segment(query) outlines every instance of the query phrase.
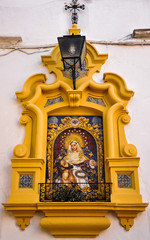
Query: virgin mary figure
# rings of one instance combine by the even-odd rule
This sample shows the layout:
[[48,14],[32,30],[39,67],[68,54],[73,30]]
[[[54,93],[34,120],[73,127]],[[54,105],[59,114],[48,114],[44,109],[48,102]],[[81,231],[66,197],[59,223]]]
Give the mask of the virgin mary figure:
[[94,159],[90,159],[90,156],[92,155],[85,154],[83,150],[80,146],[80,145],[76,140],[72,140],[69,144],[67,152],[63,158],[59,157],[60,161],[59,160],[59,165],[57,164],[60,173],[60,177],[56,179],[56,182],[61,183],[62,183],[69,186],[73,183],[74,183],[78,184],[81,189],[85,188],[86,187],[90,188],[89,181],[89,172],[94,171],[94,169],[96,166],[96,162]]

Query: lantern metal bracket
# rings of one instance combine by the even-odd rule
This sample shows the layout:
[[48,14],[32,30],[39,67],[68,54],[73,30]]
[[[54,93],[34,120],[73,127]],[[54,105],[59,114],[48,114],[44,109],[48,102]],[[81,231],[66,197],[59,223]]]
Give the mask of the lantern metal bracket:
[[86,41],[85,36],[76,35],[72,34],[73,35],[67,35],[62,37],[58,37],[58,41],[61,54],[61,59],[63,63],[64,69],[65,70],[71,69],[72,73],[73,87],[74,90],[76,90],[76,66],[78,63],[81,70],[82,68],[82,66],[86,56]]

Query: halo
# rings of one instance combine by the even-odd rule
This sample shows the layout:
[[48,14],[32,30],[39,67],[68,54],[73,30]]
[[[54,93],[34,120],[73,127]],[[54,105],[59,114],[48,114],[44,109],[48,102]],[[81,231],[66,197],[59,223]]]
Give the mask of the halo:
[[67,137],[66,135],[65,142],[65,148],[68,149],[69,145],[72,141],[74,141],[78,142],[78,143],[82,149],[83,146],[84,148],[84,139],[83,138],[80,134],[76,133],[70,133]]

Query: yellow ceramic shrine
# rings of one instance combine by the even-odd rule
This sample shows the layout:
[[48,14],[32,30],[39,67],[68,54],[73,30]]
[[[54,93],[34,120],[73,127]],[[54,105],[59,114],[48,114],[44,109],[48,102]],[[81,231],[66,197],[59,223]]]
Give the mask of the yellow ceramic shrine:
[[[17,224],[23,230],[29,225],[30,219],[36,211],[41,211],[46,215],[41,221],[41,226],[49,231],[53,235],[57,237],[96,237],[102,230],[107,229],[110,225],[109,219],[105,216],[108,211],[114,211],[119,219],[122,226],[128,231],[134,223],[134,219],[138,213],[145,210],[147,204],[142,202],[142,198],[139,191],[138,168],[140,159],[137,155],[137,151],[134,145],[127,143],[123,126],[131,122],[126,107],[134,92],[127,89],[125,81],[118,75],[114,73],[105,73],[103,77],[104,83],[96,83],[93,79],[93,74],[100,71],[102,66],[108,58],[108,54],[99,54],[93,45],[87,42],[87,55],[85,61],[84,71],[79,71],[76,83],[77,89],[73,90],[72,80],[69,77],[69,71],[64,73],[59,47],[55,47],[50,55],[42,56],[42,63],[48,67],[49,72],[56,74],[56,81],[52,84],[46,84],[46,74],[36,74],[27,79],[21,92],[16,92],[17,98],[21,102],[23,109],[22,115],[19,122],[27,127],[24,142],[15,147],[13,153],[12,166],[13,172],[11,194],[10,192],[8,203],[4,203],[5,209],[12,212],[17,219]],[[65,132],[69,139],[65,142],[72,141],[68,134],[71,128],[73,138],[80,142],[82,147],[82,142],[87,142],[85,135],[89,136],[94,139],[97,150],[98,181],[102,181],[102,173],[105,177],[103,183],[111,183],[111,193],[108,199],[98,201],[64,202],[44,201],[41,194],[40,183],[43,184],[53,182],[54,172],[54,145],[55,141],[59,142],[58,135],[63,137],[60,139],[65,139]],[[102,119],[103,123],[101,127],[102,138],[101,143],[97,136],[100,136],[99,129],[97,122],[90,123],[91,118]],[[69,33],[79,34],[80,30],[75,23]],[[61,146],[63,149],[65,143],[62,140]],[[82,136],[79,138],[78,129]],[[57,121],[52,123],[52,119]],[[101,147],[103,143],[103,153]],[[103,159],[103,169],[102,164],[101,159]],[[61,120],[61,124],[57,123]]]

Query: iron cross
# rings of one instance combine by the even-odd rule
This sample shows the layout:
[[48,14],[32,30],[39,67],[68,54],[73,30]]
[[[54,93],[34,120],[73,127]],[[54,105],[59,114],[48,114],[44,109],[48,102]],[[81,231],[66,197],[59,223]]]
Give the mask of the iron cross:
[[70,5],[65,5],[65,10],[71,9],[70,10],[72,13],[72,18],[71,16],[72,24],[77,24],[78,22],[78,12],[76,11],[80,11],[80,9],[84,10],[85,9],[85,5],[84,4],[80,5],[78,2],[78,0],[72,0],[72,3],[68,4]]

